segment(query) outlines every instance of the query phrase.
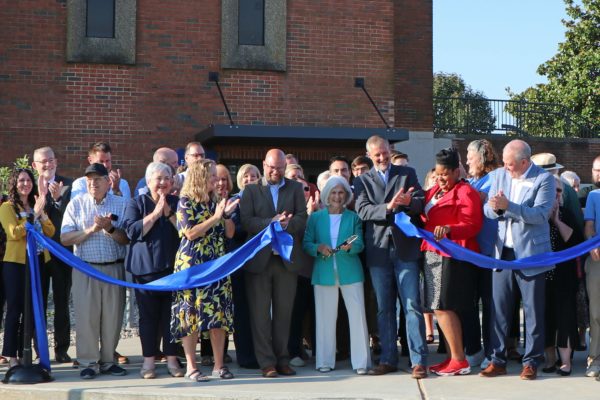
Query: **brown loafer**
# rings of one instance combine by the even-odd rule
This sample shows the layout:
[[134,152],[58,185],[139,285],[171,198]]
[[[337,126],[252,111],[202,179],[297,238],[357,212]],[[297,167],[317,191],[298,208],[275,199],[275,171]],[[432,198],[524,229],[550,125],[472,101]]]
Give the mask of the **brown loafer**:
[[422,379],[427,378],[428,375],[425,367],[419,364],[418,364],[413,368],[412,373],[412,378],[415,379]]
[[384,375],[392,372],[396,372],[397,371],[397,367],[388,364],[380,363],[380,364],[373,368],[368,371],[369,376],[370,375]]
[[496,377],[502,375],[506,375],[507,371],[505,366],[500,366],[493,363],[490,363],[487,368],[480,372],[478,376],[485,377],[489,377],[487,378]]
[[535,380],[537,377],[537,368],[533,366],[529,365],[525,365],[522,370],[520,377],[523,380]]
[[293,369],[288,365],[283,365],[285,366],[278,366],[277,368],[277,372],[281,375],[287,376],[291,376],[296,375],[296,371]]
[[269,367],[262,368],[262,373],[263,377],[268,378],[274,378],[278,377],[278,375],[277,371],[273,366],[269,366]]

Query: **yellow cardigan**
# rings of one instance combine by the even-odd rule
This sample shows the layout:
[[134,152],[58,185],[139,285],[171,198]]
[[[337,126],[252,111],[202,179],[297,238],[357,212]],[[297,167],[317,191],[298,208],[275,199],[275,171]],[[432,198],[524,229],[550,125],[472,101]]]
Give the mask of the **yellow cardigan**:
[[[4,262],[9,262],[25,264],[26,258],[26,232],[25,225],[26,219],[16,215],[12,202],[5,202],[0,207],[0,222],[5,232],[7,239],[5,254],[3,258]],[[51,238],[55,231],[55,227],[49,218],[45,221],[41,221],[43,234]],[[48,251],[44,249],[44,258],[47,263],[50,259],[50,255]]]

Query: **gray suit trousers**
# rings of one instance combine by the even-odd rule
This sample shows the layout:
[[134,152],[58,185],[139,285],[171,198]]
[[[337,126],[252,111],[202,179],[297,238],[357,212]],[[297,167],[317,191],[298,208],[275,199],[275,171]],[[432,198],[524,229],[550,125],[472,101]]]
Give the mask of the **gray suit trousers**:
[[287,270],[279,256],[273,255],[269,258],[266,269],[259,273],[246,272],[245,279],[254,348],[257,361],[261,368],[272,366],[285,366],[289,364],[288,342],[292,313],[296,290],[297,280],[297,274]]

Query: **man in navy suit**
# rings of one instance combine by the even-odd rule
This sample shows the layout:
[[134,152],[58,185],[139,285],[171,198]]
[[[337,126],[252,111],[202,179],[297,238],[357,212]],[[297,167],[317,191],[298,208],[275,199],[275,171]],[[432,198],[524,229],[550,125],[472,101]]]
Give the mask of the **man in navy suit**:
[[396,371],[398,359],[397,346],[396,299],[399,295],[405,314],[410,358],[413,369],[413,378],[421,379],[426,377],[427,355],[423,311],[420,303],[419,278],[420,239],[406,237],[394,224],[394,214],[403,211],[412,217],[418,218],[422,210],[423,192],[418,182],[414,168],[391,165],[389,141],[381,137],[373,136],[368,139],[366,146],[368,155],[373,162],[374,168],[354,180],[356,198],[355,209],[360,217],[365,223],[365,242],[366,258],[378,305],[377,317],[382,351],[379,365],[368,372],[372,375],[381,375]]
[[[547,172],[531,162],[531,150],[528,144],[521,140],[513,140],[504,147],[503,154],[504,169],[497,172],[492,178],[488,200],[484,207],[484,213],[489,218],[498,220],[498,237],[495,249],[495,257],[510,261],[551,251],[550,236],[548,220],[555,197],[555,179]],[[493,350],[492,361],[488,367],[479,374],[484,377],[493,377],[506,374],[506,351],[505,340],[509,331],[513,313],[516,293],[520,291],[522,297],[527,337],[521,379],[532,380],[537,378],[537,365],[543,361],[545,341],[544,333],[545,325],[545,272],[554,269],[554,264],[543,267],[519,270],[500,270],[493,273],[493,315],[492,344]]]

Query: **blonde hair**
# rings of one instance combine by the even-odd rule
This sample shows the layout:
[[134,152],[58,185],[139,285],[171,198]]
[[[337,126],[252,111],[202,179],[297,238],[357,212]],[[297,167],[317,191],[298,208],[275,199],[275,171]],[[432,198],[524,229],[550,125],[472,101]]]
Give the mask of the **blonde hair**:
[[230,193],[232,192],[233,188],[233,182],[229,170],[225,165],[221,164],[217,164],[216,166],[217,170],[217,174],[220,169],[225,171],[226,172],[227,182],[227,192]]
[[206,203],[210,200],[216,201],[217,200],[215,191],[208,192],[208,185],[212,168],[216,168],[216,164],[213,160],[207,159],[195,161],[189,165],[182,189],[180,193],[181,197],[187,197],[199,203]]
[[302,167],[298,164],[288,164],[286,167],[284,175],[286,178],[290,179],[288,175],[291,172],[295,170],[301,171],[299,176],[304,179],[304,171]]
[[245,185],[243,183],[243,179],[245,174],[251,171],[255,172],[259,180],[262,178],[260,171],[255,165],[251,164],[243,164],[238,171],[236,178],[236,182],[239,189],[239,190],[243,190]]

